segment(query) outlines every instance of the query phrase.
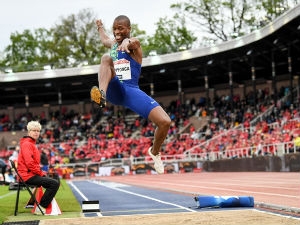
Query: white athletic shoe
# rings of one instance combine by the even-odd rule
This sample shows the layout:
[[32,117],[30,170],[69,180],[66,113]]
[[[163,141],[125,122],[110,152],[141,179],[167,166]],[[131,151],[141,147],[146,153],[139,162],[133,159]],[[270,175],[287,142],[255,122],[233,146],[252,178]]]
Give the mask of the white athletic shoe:
[[159,152],[157,155],[153,155],[151,152],[152,147],[151,146],[148,150],[148,154],[150,155],[154,162],[154,167],[157,173],[159,174],[163,174],[164,172],[164,167],[163,163],[161,159],[161,155]]

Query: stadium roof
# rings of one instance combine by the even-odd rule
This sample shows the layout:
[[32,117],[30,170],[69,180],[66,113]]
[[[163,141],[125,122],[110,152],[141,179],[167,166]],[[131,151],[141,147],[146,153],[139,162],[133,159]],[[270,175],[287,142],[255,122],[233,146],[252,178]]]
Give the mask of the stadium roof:
[[[164,90],[176,91],[178,76],[182,81],[183,89],[194,87],[199,89],[203,88],[203,78],[205,74],[209,76],[210,88],[219,83],[228,83],[228,77],[229,67],[233,74],[233,79],[235,84],[242,83],[247,80],[251,80],[251,66],[255,66],[257,79],[270,79],[271,75],[271,56],[273,51],[276,65],[276,74],[283,75],[288,73],[287,57],[288,53],[293,59],[293,75],[299,74],[300,18],[300,6],[299,4],[263,28],[245,36],[211,47],[189,50],[165,55],[148,57],[143,59],[143,66],[140,81],[140,86],[145,92],[150,93],[150,83],[154,83],[156,94]],[[90,87],[97,84],[97,76],[99,65],[76,68],[71,68],[18,73],[4,74],[0,74],[0,84],[1,106],[5,107],[11,105],[24,105],[24,95],[28,94],[31,103],[57,103],[57,94],[59,90],[62,93],[63,101],[85,101],[89,99],[89,91]]]

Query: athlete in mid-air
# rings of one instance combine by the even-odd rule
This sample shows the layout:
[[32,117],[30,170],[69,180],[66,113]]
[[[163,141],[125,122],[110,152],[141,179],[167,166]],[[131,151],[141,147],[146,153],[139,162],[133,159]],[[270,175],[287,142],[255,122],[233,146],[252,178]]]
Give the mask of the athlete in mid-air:
[[121,15],[116,17],[113,24],[113,33],[114,37],[113,41],[105,32],[101,20],[96,20],[96,23],[101,41],[106,48],[111,48],[110,55],[106,54],[102,56],[98,77],[99,87],[94,86],[91,90],[91,99],[101,107],[105,107],[107,101],[113,104],[125,106],[143,117],[148,119],[154,123],[157,127],[155,131],[153,145],[149,148],[148,152],[154,161],[154,167],[158,174],[164,173],[164,167],[161,158],[161,147],[168,133],[171,121],[169,116],[155,100],[139,89],[138,81],[141,73],[142,56],[142,49],[138,38],[130,37],[131,25],[130,21],[127,16]]

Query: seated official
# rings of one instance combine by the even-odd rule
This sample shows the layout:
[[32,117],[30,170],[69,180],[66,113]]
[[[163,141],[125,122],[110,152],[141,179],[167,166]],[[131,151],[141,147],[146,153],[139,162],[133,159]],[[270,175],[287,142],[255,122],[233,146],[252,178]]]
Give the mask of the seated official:
[[35,185],[44,187],[46,190],[44,194],[41,199],[40,205],[44,211],[48,207],[58,190],[59,186],[59,182],[51,178],[45,177],[46,173],[41,170],[40,165],[40,153],[36,146],[36,140],[39,138],[41,127],[40,123],[37,121],[31,121],[27,124],[28,136],[23,137],[20,141],[20,151],[18,157],[18,171],[21,176],[25,182],[30,185]]

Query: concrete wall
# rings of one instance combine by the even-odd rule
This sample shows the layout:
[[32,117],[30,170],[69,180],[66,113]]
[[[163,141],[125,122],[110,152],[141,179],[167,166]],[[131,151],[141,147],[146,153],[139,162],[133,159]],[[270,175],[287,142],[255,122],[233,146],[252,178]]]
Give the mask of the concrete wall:
[[8,132],[0,132],[0,149],[5,148],[8,146],[12,145],[13,146],[18,144],[20,139],[24,136],[28,134],[27,133],[26,131],[10,131]]
[[232,159],[228,159],[212,161],[207,161],[203,163],[203,170],[209,172],[255,172],[259,171],[268,172],[300,172],[300,153],[296,153],[294,154],[287,154],[281,157],[275,156],[264,156],[252,158]]

